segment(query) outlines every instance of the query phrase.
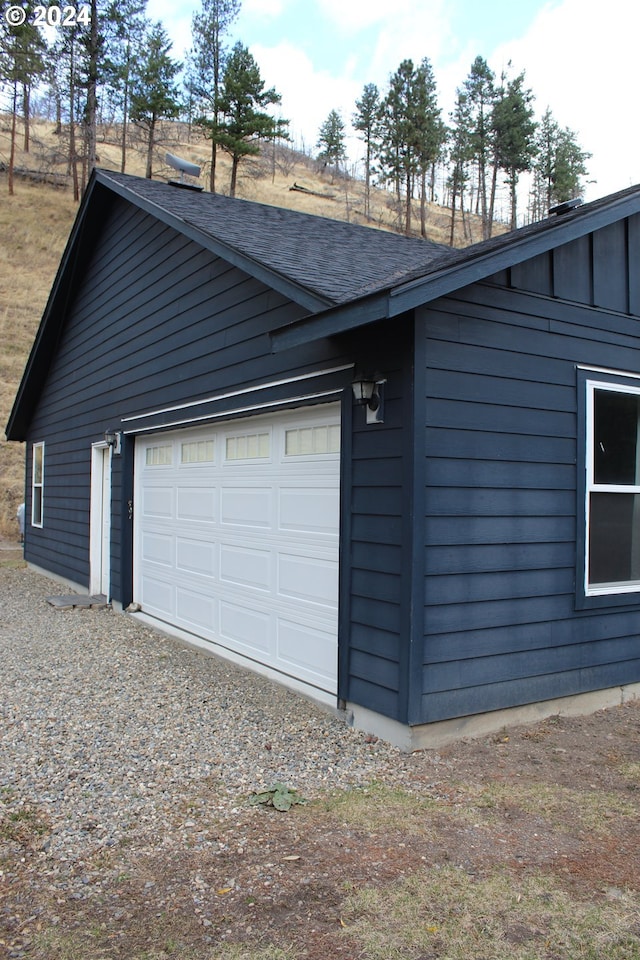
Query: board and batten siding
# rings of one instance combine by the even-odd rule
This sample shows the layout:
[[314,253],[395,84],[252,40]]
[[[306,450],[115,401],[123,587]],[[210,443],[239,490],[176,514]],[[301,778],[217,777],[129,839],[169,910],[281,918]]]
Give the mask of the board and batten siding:
[[[304,309],[124,200],[110,194],[91,259],[77,270],[73,297],[69,299],[61,335],[30,425],[29,441],[45,441],[44,527],[27,529],[26,560],[88,587],[91,444],[100,441],[106,428],[118,427],[122,417],[214,395],[258,383],[341,363],[336,346],[325,341],[279,355],[271,354],[270,331],[305,314]],[[119,600],[126,592],[120,574],[128,547],[121,544],[121,503],[130,496],[131,449],[113,459],[111,544],[112,596]],[[26,489],[30,493],[30,454]]]
[[[639,605],[613,603],[599,609],[581,610],[576,601],[576,577],[580,567],[582,507],[578,502],[577,464],[579,460],[577,365],[592,365],[618,371],[640,372],[637,282],[637,217],[566,246],[417,311],[417,355],[424,358],[424,389],[416,405],[424,413],[424,436],[418,447],[424,466],[424,644],[421,662],[421,687],[412,722],[429,722],[621,685],[640,672]],[[558,300],[558,289],[571,300]]]

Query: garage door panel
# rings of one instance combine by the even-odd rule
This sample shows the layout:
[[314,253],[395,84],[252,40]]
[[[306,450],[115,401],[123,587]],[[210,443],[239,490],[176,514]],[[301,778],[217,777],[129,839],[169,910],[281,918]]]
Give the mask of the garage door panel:
[[271,488],[257,488],[250,486],[244,488],[235,487],[231,488],[224,487],[221,491],[221,524],[226,525],[247,528],[256,528],[263,531],[269,529],[272,525],[272,502],[273,494]]
[[176,592],[176,616],[178,621],[188,627],[195,627],[209,638],[217,631],[217,602],[214,597],[181,587],[177,587]]
[[198,540],[191,538],[176,538],[176,568],[187,573],[192,573],[202,577],[213,578],[217,576],[218,565],[217,561],[218,549],[216,544],[206,540]]
[[169,519],[173,518],[173,512],[174,492],[172,487],[159,487],[149,486],[144,490],[142,500],[142,510],[143,516],[151,518],[155,517]]
[[280,554],[278,558],[278,595],[320,605],[337,610],[338,582],[338,572],[336,562],[298,555]]
[[233,425],[219,423],[137,439],[135,469],[134,599],[152,616],[329,693],[337,692],[338,557],[339,539],[339,408],[338,404],[249,418]]
[[174,562],[174,541],[171,535],[148,531],[143,535],[142,544],[142,556],[144,560],[150,563],[164,565],[168,567],[172,567]]
[[177,498],[176,513],[177,519],[201,523],[214,522],[216,518],[216,506],[217,490],[213,487],[203,487],[181,486],[177,488]]
[[251,590],[269,591],[271,587],[272,552],[268,550],[259,550],[244,546],[232,546],[228,544],[221,544],[220,579],[225,582],[232,584],[241,585]]
[[288,666],[293,674],[304,679],[317,678],[321,677],[328,681],[335,675],[335,660],[337,656],[337,644],[335,636],[332,632],[317,629],[284,619],[279,619],[277,626],[277,656],[279,661]]
[[229,602],[220,602],[220,636],[230,642],[235,648],[241,647],[253,655],[260,653],[264,654],[270,652],[270,636],[272,632],[270,625],[270,614]]
[[338,533],[339,507],[339,492],[337,488],[324,488],[310,487],[305,489],[297,486],[289,488],[281,488],[279,496],[279,529],[288,533],[309,534],[321,534],[335,537]]
[[142,590],[141,601],[143,608],[147,608],[151,611],[171,617],[175,614],[175,587],[172,581],[166,578],[162,579],[149,574],[145,577]]

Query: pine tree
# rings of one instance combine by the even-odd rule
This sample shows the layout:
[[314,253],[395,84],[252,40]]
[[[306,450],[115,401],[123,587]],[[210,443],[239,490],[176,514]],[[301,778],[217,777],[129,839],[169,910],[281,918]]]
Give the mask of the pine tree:
[[414,144],[416,132],[414,127],[415,113],[415,93],[416,71],[412,60],[404,60],[390,79],[389,89],[381,110],[381,120],[382,138],[380,156],[383,173],[387,181],[393,183],[399,210],[403,188],[405,195],[404,229],[408,235],[411,230],[411,203],[413,195],[415,177],[418,167]]
[[145,177],[151,180],[152,174],[153,152],[158,121],[162,119],[175,119],[180,112],[179,92],[174,80],[181,69],[181,64],[170,58],[172,44],[162,24],[158,22],[152,27],[145,40],[144,47],[144,54],[137,63],[132,85],[130,117],[133,121],[141,125],[147,130],[148,138],[146,172]]
[[131,89],[137,52],[142,48],[142,39],[149,25],[145,17],[146,0],[112,0],[107,9],[104,20],[107,26],[107,32],[105,40],[106,54],[104,69],[104,81],[108,91],[113,94],[115,105],[122,121],[122,135],[120,169],[124,174],[126,167],[128,126]]
[[453,126],[449,133],[451,170],[448,183],[451,193],[451,218],[450,245],[454,244],[457,203],[459,198],[464,231],[465,227],[464,213],[464,195],[466,186],[469,180],[468,166],[473,156],[470,131],[471,127],[467,94],[458,88],[456,105],[451,117]]
[[17,125],[18,103],[18,90],[22,91],[22,97],[25,137],[25,151],[29,148],[30,93],[32,85],[45,73],[45,60],[46,44],[37,27],[32,24],[32,4],[27,5],[27,16],[24,23],[16,26],[11,26],[5,16],[6,4],[0,2],[0,79],[9,85],[11,92],[11,132],[8,177],[8,193],[13,196],[14,188],[13,180]]
[[575,135],[569,128],[561,129],[548,107],[539,125],[536,141],[537,153],[533,168],[534,174],[532,213],[534,219],[542,219],[552,206],[582,195],[585,190],[581,179],[587,175],[586,161],[592,156],[580,148]]
[[[421,184],[420,203],[421,225],[421,236],[426,237],[426,219],[427,175],[435,169],[435,164],[441,155],[443,145],[446,138],[446,130],[441,118],[441,113],[437,100],[436,83],[432,67],[428,58],[424,58],[416,72],[415,113],[414,125],[415,131],[415,147]],[[433,201],[433,187],[431,187],[431,198]]]
[[490,236],[490,219],[487,180],[490,163],[493,152],[490,117],[495,100],[495,76],[484,59],[478,55],[474,61],[463,87],[467,100],[471,125],[470,130],[471,143],[478,176],[478,198],[483,227],[483,238]]
[[[380,156],[386,179],[394,184],[398,202],[404,189],[404,230],[409,235],[411,231],[412,203],[417,176],[421,181],[423,198],[426,203],[426,180],[427,172],[440,154],[445,133],[436,99],[435,81],[430,63],[426,58],[417,69],[411,60],[404,60],[391,78],[389,90],[381,110],[381,145]],[[421,209],[422,228],[424,229],[424,205]]]
[[317,146],[319,151],[317,159],[327,165],[338,169],[341,162],[346,159],[345,134],[345,126],[340,114],[333,108],[320,128]]
[[[535,140],[536,124],[533,118],[532,93],[524,87],[525,72],[508,81],[506,88],[501,88],[498,99],[494,105],[491,118],[493,136],[495,169],[501,169],[505,171],[510,194],[511,206],[511,214],[510,221],[511,229],[515,229],[517,222],[517,188],[520,174],[531,169],[536,149]],[[493,220],[494,190],[492,196],[489,214],[489,236]]]
[[229,196],[235,197],[238,167],[243,158],[260,154],[260,141],[270,141],[287,136],[288,121],[274,118],[263,108],[280,103],[281,98],[274,88],[265,90],[257,63],[247,48],[238,42],[234,47],[226,63],[220,107],[222,117],[217,134],[218,143],[231,156],[232,166]]
[[192,49],[190,55],[188,84],[195,103],[195,122],[211,140],[210,191],[216,192],[216,168],[219,126],[221,119],[221,103],[223,79],[227,52],[222,40],[240,11],[240,0],[202,0],[202,11],[192,17]]
[[380,97],[377,85],[370,83],[365,85],[361,99],[356,102],[356,112],[353,116],[352,121],[355,130],[361,133],[365,144],[365,217],[370,217],[370,191],[373,160],[379,142],[380,128]]

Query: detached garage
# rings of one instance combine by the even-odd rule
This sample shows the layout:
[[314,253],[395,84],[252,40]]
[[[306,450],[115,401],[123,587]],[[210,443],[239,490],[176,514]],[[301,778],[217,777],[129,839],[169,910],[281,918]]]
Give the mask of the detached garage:
[[340,708],[351,722],[410,749],[546,713],[583,710],[637,695],[640,690],[640,534],[637,520],[640,402],[640,188],[633,188],[464,250],[99,170],[92,177],[61,263],[7,427],[7,437],[27,442],[25,555],[30,564],[79,589],[105,593],[117,610],[137,604],[146,620]]

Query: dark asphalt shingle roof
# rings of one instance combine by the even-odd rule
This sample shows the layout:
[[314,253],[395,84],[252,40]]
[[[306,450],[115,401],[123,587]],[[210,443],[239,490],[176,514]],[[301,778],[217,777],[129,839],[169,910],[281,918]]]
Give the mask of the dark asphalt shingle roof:
[[111,180],[132,194],[163,209],[171,215],[243,253],[247,257],[337,305],[394,285],[407,274],[425,272],[451,255],[451,248],[433,242],[254,202],[180,188],[168,184],[100,170],[100,177],[103,182]]

